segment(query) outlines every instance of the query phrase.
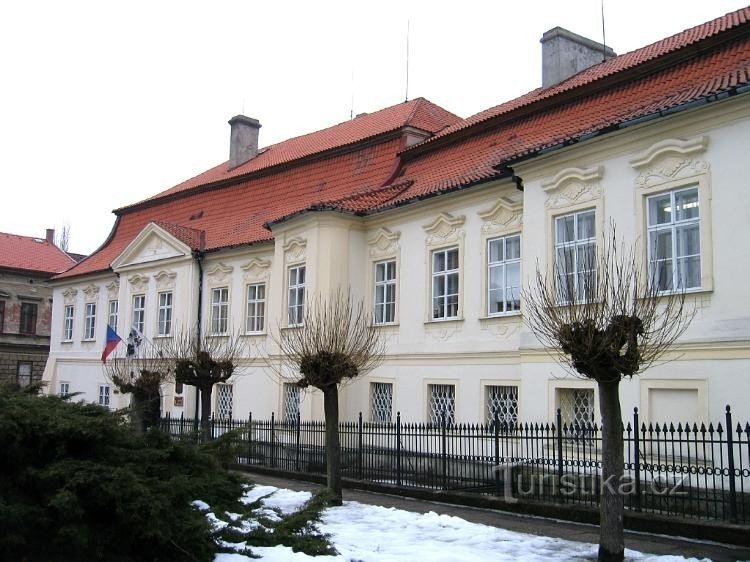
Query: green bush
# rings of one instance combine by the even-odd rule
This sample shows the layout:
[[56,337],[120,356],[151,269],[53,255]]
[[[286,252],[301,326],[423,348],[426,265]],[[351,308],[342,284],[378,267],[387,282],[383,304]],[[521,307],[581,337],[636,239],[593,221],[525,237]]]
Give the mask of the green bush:
[[172,441],[156,430],[141,436],[130,430],[121,416],[95,405],[69,402],[55,396],[41,397],[34,393],[6,387],[0,390],[0,560],[51,560],[154,561],[211,560],[216,552],[215,536],[205,516],[191,506],[192,500],[203,499],[215,510],[232,508],[241,494],[240,480],[221,466],[215,454],[205,448]]

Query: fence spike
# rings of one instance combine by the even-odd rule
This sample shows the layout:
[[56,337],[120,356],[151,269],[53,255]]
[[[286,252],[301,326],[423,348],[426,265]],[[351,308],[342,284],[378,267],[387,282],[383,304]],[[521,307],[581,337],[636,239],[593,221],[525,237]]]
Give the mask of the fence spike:
[[723,428],[721,423],[720,421],[717,425],[716,430],[720,437],[723,432]]
[[669,427],[669,431],[672,435],[675,431],[675,428],[673,424],[673,423],[670,422]]

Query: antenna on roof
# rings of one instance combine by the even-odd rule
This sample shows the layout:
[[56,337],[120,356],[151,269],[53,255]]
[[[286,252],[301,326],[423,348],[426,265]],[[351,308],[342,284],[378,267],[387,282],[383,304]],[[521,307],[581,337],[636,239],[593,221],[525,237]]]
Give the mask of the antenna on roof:
[[409,46],[410,24],[410,20],[407,19],[406,49],[406,75],[405,98],[405,102],[408,102],[409,98]]
[[603,53],[602,51],[603,58],[602,62],[606,61],[606,37],[605,28],[604,5],[604,0],[601,0],[601,10],[602,32],[602,39]]

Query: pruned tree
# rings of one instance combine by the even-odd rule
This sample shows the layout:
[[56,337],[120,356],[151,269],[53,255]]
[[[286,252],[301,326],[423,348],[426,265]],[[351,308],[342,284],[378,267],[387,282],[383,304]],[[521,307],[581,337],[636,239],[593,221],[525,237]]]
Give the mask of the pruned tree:
[[236,372],[237,362],[243,351],[245,345],[237,334],[215,335],[203,331],[199,334],[186,330],[181,330],[176,333],[168,345],[168,353],[174,362],[175,382],[195,387],[200,396],[201,412],[201,425],[204,431],[209,427],[214,385],[225,382]]
[[594,245],[584,249],[572,247],[559,249],[553,270],[547,275],[537,267],[535,280],[524,293],[525,322],[545,348],[572,373],[597,383],[602,424],[601,432],[602,480],[600,511],[599,560],[624,560],[624,535],[623,531],[624,501],[621,486],[624,474],[623,431],[618,383],[625,377],[630,378],[651,366],[668,351],[689,326],[695,313],[686,306],[685,291],[677,287],[660,288],[657,267],[647,271],[640,254],[635,248],[617,240],[615,227],[611,224],[611,234],[598,253]]
[[57,235],[57,239],[55,243],[56,246],[65,252],[68,252],[70,241],[71,229],[70,224],[64,223]]
[[167,353],[165,347],[153,345],[142,345],[134,349],[133,355],[115,353],[104,365],[105,373],[114,386],[122,393],[131,394],[131,402],[128,413],[133,427],[144,433],[149,427],[158,426],[161,416],[161,388],[162,384],[173,381],[174,363]]
[[327,486],[332,496],[331,503],[338,505],[342,503],[340,438],[338,433],[339,417],[338,391],[341,385],[366,373],[377,366],[382,360],[385,349],[385,343],[379,330],[372,325],[372,316],[362,301],[353,299],[350,293],[339,290],[327,297],[319,296],[307,303],[302,327],[281,329],[276,342],[281,351],[282,377],[302,388],[313,387],[321,390],[324,400]]

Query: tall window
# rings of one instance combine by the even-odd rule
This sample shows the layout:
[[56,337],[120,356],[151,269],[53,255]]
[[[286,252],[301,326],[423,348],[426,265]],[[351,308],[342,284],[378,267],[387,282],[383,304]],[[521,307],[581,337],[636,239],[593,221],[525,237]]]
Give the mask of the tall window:
[[172,336],[172,322],[173,292],[162,292],[158,294],[158,321],[157,332],[158,336]]
[[73,338],[74,307],[73,305],[72,305],[66,305],[64,309],[63,334],[63,341],[71,341]]
[[23,302],[21,305],[21,309],[19,331],[21,334],[36,335],[37,311],[37,304]]
[[455,386],[451,384],[433,384],[428,385],[429,397],[429,412],[430,422],[435,425],[441,425],[445,421],[446,425],[452,425],[455,421]]
[[458,247],[432,252],[432,300],[433,306],[432,319],[446,319],[458,317],[459,275],[459,256]]
[[262,332],[264,329],[265,305],[265,284],[261,283],[259,284],[252,284],[247,286],[246,332]]
[[656,284],[659,291],[666,291],[699,288],[701,283],[700,213],[698,187],[676,190],[654,196],[648,198],[649,273],[651,281]]
[[85,307],[84,324],[84,333],[83,340],[91,340],[95,339],[96,319],[96,303],[86,303]]
[[505,425],[512,428],[518,420],[518,386],[493,386],[486,386],[486,413],[488,422],[498,421],[501,425]]
[[284,419],[288,422],[297,422],[300,411],[300,387],[294,384],[288,383],[284,383],[283,388],[283,405]]
[[119,300],[110,300],[108,304],[108,325],[114,330],[116,330],[117,326],[119,307]]
[[141,333],[144,333],[145,323],[145,295],[134,295],[132,300],[133,304],[132,309],[132,321],[131,326]]
[[591,298],[595,289],[596,277],[596,244],[595,211],[589,210],[561,216],[555,219],[555,278],[559,302],[584,302]]
[[488,314],[492,315],[518,311],[520,307],[520,280],[521,254],[520,235],[514,235],[491,240],[488,240]]
[[221,419],[231,419],[233,412],[233,384],[216,384],[217,397],[216,395],[216,410],[217,416]]
[[375,263],[375,284],[374,307],[374,324],[380,324],[393,323],[395,319],[396,287],[396,262],[394,260]]
[[305,280],[306,266],[295,266],[289,268],[288,308],[288,326],[301,326],[304,321],[305,289]]
[[213,334],[226,334],[228,330],[228,309],[229,311],[228,290],[227,286],[222,288],[216,288],[212,290],[212,295],[211,304],[212,308],[211,319],[211,329]]
[[109,407],[110,403],[110,389],[109,385],[99,385],[98,401],[99,405]]
[[17,364],[17,384],[22,387],[29,386],[32,381],[32,377],[33,363],[28,361],[19,361]]
[[5,301],[0,301],[0,332],[1,334],[4,330],[5,307]]
[[370,386],[371,412],[371,421],[377,423],[390,423],[392,419],[393,384],[388,383],[372,382]]

